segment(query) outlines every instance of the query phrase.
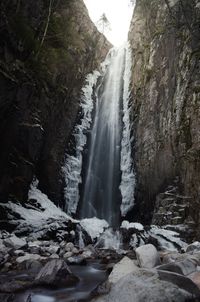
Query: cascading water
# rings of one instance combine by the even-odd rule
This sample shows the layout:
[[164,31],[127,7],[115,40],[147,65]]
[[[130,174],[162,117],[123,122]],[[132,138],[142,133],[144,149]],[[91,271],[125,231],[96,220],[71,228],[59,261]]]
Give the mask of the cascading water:
[[123,90],[123,78],[125,50],[123,47],[117,50],[113,49],[111,55],[111,61],[106,73],[97,89],[97,95],[94,122],[90,133],[86,158],[85,169],[83,173],[83,185],[80,212],[80,217],[82,218],[95,216],[107,220],[110,225],[117,225],[120,217],[120,207],[121,197],[119,188],[121,179],[120,164],[121,141],[122,131],[121,109]]
[[[129,113],[129,89],[131,70],[131,54],[129,50],[128,43],[126,45],[117,49],[112,49],[103,65],[103,71],[101,75],[90,75],[88,83],[84,89],[84,96],[82,104],[83,116],[80,125],[77,125],[75,130],[76,150],[75,156],[67,156],[66,163],[64,169],[66,176],[67,187],[65,192],[68,214],[75,213],[77,209],[78,197],[80,196],[78,212],[80,218],[87,218],[96,217],[104,219],[112,226],[118,226],[120,219],[120,209],[122,217],[133,206],[134,200],[134,191],[135,179],[133,171],[133,161],[131,157],[131,135]],[[92,121],[92,112],[94,117]]]

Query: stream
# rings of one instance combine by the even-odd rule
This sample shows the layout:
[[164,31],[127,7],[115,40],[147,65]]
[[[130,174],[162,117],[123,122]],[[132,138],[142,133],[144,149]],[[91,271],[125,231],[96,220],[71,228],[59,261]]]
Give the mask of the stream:
[[[89,301],[93,297],[93,293],[98,285],[104,282],[107,278],[107,273],[104,266],[97,261],[93,261],[88,265],[74,265],[68,266],[74,275],[78,276],[80,280],[76,286],[58,289],[53,289],[53,290],[42,287],[26,290],[25,292],[16,294],[13,302],[68,302]],[[30,277],[27,272],[12,276],[22,279],[20,280],[26,279]]]

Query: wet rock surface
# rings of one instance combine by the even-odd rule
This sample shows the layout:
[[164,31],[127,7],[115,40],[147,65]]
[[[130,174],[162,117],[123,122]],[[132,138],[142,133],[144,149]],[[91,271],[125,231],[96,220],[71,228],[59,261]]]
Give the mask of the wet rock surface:
[[78,277],[72,274],[72,273],[67,265],[64,260],[59,259],[55,259],[48,262],[47,263],[39,272],[35,278],[35,284],[40,285],[56,288],[62,287],[73,286],[79,281]]

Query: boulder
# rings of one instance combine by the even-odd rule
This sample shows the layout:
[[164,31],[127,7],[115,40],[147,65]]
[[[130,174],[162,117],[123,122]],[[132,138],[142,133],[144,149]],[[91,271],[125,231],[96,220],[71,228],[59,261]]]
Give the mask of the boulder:
[[73,275],[64,260],[59,259],[55,259],[50,261],[40,270],[38,274],[35,278],[35,284],[40,285],[48,286],[57,288],[62,287],[70,286],[75,284],[80,280],[74,275]]
[[72,251],[74,248],[74,244],[72,242],[68,242],[65,246],[65,251],[68,252],[72,252]]
[[15,250],[14,253],[14,255],[18,256],[16,257],[23,256],[25,255],[25,252],[22,250]]
[[151,244],[149,244],[141,246],[136,249],[136,256],[140,267],[145,268],[152,268],[160,264],[161,264],[160,257],[158,252],[156,248]]
[[1,294],[0,292],[0,302],[10,302],[14,301],[14,295],[12,294]]
[[85,259],[82,255],[77,255],[79,256],[73,256],[66,259],[67,263],[73,265],[86,265],[87,263]]
[[53,259],[59,259],[59,255],[57,254],[53,254],[48,258]]
[[58,254],[60,250],[60,247],[58,246],[53,245],[51,246],[46,248],[45,251],[49,253],[50,254]]
[[3,240],[3,242],[6,247],[11,248],[17,250],[22,248],[26,246],[27,244],[27,242],[23,239],[19,238],[15,235],[12,235],[12,236]]
[[131,273],[126,276],[122,278],[115,284],[111,288],[110,292],[102,297],[97,298],[92,300],[92,302],[147,302],[145,301],[154,302],[169,302],[173,301],[180,302],[185,302],[187,298],[191,298],[191,294],[188,293],[180,289],[175,285],[165,281],[159,280],[158,274],[154,271],[140,269],[138,272]]
[[41,261],[46,259],[46,257],[43,257],[39,255],[35,254],[30,254],[28,253],[23,256],[18,257],[16,260],[17,263],[20,264],[26,261],[34,261],[32,260],[36,261],[34,260],[39,261]]
[[115,264],[113,269],[110,275],[109,274],[109,279],[108,279],[110,283],[114,284],[120,280],[123,277],[131,273],[131,272],[135,272],[139,270],[139,267],[136,266],[134,262],[134,261],[127,257],[124,257],[123,259],[116,264]]
[[200,271],[197,271],[193,273],[188,276],[198,287],[200,290]]
[[196,241],[196,242],[191,243],[193,244],[188,245],[186,249],[186,253],[190,253],[199,252],[200,250],[200,242]]
[[88,250],[86,250],[82,253],[82,257],[86,259],[91,258],[92,258],[93,255],[92,251]]
[[64,260],[65,259],[69,258],[73,256],[73,253],[71,252],[66,252],[63,256]]
[[40,261],[36,260],[29,260],[31,261],[26,261],[25,264],[25,268],[31,273],[36,274],[40,271],[42,267],[42,263]]
[[200,291],[197,285],[190,279],[185,276],[172,272],[162,270],[158,270],[158,273],[161,280],[167,281],[177,285],[179,288],[183,289],[188,292],[197,297],[200,298]]
[[166,264],[161,265],[156,268],[159,270],[164,270],[173,272],[184,275],[188,275],[196,271],[197,265],[195,262],[190,259],[184,259],[183,261],[175,262],[173,262]]

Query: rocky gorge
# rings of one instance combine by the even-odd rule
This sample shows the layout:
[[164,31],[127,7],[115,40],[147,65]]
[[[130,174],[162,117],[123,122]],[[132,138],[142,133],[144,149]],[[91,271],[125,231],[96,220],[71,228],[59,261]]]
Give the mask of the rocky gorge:
[[120,48],[113,48],[110,42],[98,30],[90,19],[86,6],[82,0],[2,1],[0,4],[0,136],[1,140],[0,165],[0,302],[65,302],[90,301],[95,302],[200,301],[200,274],[199,211],[199,166],[200,162],[199,151],[199,102],[200,2],[196,0],[137,0],[134,7],[130,5],[133,15],[126,44]]
[[199,93],[198,89],[199,81],[199,23],[200,17],[198,1],[158,1],[138,1],[135,10],[129,33],[129,38],[133,55],[133,66],[132,89],[134,102],[132,111],[135,142],[134,150],[138,189],[137,190],[138,210],[143,220],[149,221],[152,217],[149,212],[153,213],[156,197],[159,193],[163,193],[169,185],[178,186],[179,190],[176,195],[182,196],[182,202],[188,205],[187,219],[197,227],[196,237],[198,236],[199,214],[196,210],[199,206],[199,166],[200,162],[199,151]]

